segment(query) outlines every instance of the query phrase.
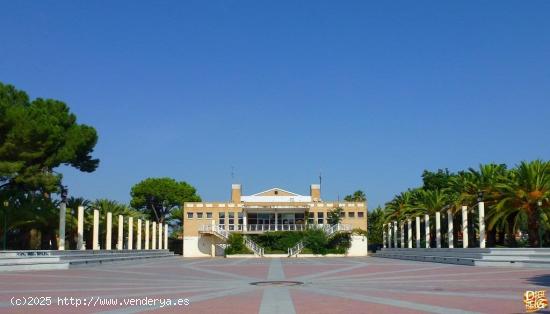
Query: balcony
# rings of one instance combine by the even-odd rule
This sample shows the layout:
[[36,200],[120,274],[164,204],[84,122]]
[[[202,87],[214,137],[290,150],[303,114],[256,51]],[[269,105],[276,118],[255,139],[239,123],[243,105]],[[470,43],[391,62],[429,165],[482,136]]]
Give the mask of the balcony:
[[232,225],[217,225],[208,224],[200,226],[199,233],[214,233],[214,232],[227,234],[232,232],[236,232],[246,234],[260,234],[265,232],[284,231],[304,231],[310,229],[320,229],[326,232],[337,225],[338,231],[348,232],[352,232],[352,226],[347,224],[340,224],[332,226],[327,224],[266,224]]

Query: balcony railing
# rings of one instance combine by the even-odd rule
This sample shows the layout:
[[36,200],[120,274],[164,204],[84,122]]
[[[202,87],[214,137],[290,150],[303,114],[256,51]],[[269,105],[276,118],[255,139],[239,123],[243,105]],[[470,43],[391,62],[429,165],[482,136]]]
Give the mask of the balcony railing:
[[310,229],[321,229],[329,236],[340,231],[351,231],[353,226],[346,224],[338,224],[334,225],[322,224],[261,224],[235,225],[217,225],[205,224],[200,227],[199,231],[204,232],[214,232],[219,234],[226,238],[228,237],[230,232],[259,233],[273,231],[304,231]]

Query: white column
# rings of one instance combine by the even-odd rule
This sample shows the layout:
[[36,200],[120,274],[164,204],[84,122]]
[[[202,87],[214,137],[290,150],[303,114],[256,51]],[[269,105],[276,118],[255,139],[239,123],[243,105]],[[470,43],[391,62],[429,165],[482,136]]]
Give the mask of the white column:
[[118,250],[122,250],[123,248],[123,223],[124,223],[122,215],[119,215],[118,220],[118,233],[117,248]]
[[243,232],[247,231],[247,212],[243,212]]
[[112,246],[112,214],[113,213],[109,212],[107,214],[107,218],[106,237],[106,250],[111,250]]
[[430,235],[430,229],[429,220],[429,216],[427,213],[425,216],[425,239],[426,241],[425,246],[426,248],[430,248],[430,240],[431,242]]
[[407,221],[407,225],[408,229],[407,232],[408,248],[412,248],[412,232],[411,223],[411,219],[408,219]]
[[420,228],[420,217],[417,217],[415,218],[416,222],[416,248],[420,248],[420,239],[421,235]]
[[78,206],[78,216],[77,239],[77,250],[85,250],[83,238],[83,234],[84,216],[84,207],[82,206]]
[[145,223],[145,250],[149,250],[150,232],[149,220],[146,220]]
[[485,248],[486,246],[486,240],[485,225],[484,216],[485,218],[484,209],[484,202],[479,202],[478,204],[479,218],[479,230],[480,248]]
[[159,222],[158,227],[158,248],[159,250],[163,249],[163,233],[162,228],[163,230],[163,224]]
[[447,210],[448,222],[448,247],[450,248],[454,248],[454,236],[453,231],[454,233],[453,222],[453,214],[451,209],[449,209]]
[[468,248],[468,229],[467,206],[462,206],[462,232],[463,244],[463,248]]
[[99,210],[95,209],[94,208],[93,215],[93,241],[93,250],[100,250],[99,243]]
[[279,213],[275,212],[275,229],[277,232],[278,228],[278,214]]
[[393,224],[393,236],[394,244],[394,248],[397,248],[398,247],[397,242],[397,221],[394,221]]
[[383,235],[383,248],[386,248],[386,232],[385,227],[386,229],[386,224],[383,224],[382,233],[383,233],[382,237]]
[[400,224],[400,247],[403,248],[404,248],[404,221],[401,221]]
[[164,231],[164,246],[163,246],[165,250],[168,250],[168,224],[165,224],[163,229]]
[[133,217],[129,217],[128,220],[128,232],[127,245],[127,249],[129,250],[133,250]]
[[157,231],[156,226],[156,222],[153,221],[152,224],[152,241],[151,245],[153,250],[157,249],[156,248],[156,233]]
[[441,215],[439,211],[437,211],[435,216],[436,218],[435,225],[436,223],[436,246],[437,248],[441,248]]
[[58,250],[65,250],[65,235],[66,215],[66,206],[65,202],[61,202],[59,210],[59,235],[58,246]]
[[139,250],[143,249],[142,248],[142,241],[141,243],[142,237],[142,232],[141,234],[142,228],[142,220],[140,219],[138,219],[138,225],[137,234],[137,245],[136,249]]

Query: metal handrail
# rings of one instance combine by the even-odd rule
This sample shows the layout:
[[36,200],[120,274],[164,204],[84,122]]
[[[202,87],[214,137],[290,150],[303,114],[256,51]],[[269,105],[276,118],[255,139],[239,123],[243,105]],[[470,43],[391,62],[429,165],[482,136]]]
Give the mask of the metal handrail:
[[303,241],[299,241],[294,247],[288,249],[288,256],[291,257],[295,255],[297,255],[303,250],[304,246],[304,245]]
[[246,247],[253,251],[256,255],[260,256],[260,257],[264,255],[264,249],[258,245],[253,241],[248,238],[249,237],[244,237],[244,242]]

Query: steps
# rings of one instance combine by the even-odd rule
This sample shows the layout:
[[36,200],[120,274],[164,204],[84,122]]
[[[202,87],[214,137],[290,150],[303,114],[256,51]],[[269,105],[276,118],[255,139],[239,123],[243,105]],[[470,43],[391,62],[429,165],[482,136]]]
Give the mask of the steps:
[[476,266],[502,266],[525,267],[550,268],[550,249],[546,248],[465,248],[458,248],[454,249],[444,248],[414,248],[410,249],[404,248],[386,248],[372,255],[376,257],[399,259],[443,263]]
[[126,262],[143,259],[169,257],[174,256],[173,252],[166,250],[114,250],[110,251],[102,250],[97,251],[89,250],[70,250],[64,251],[42,250],[27,250],[23,251],[0,251],[0,271],[48,270],[55,269],[66,269],[76,267],[99,265],[106,263],[119,262]]

